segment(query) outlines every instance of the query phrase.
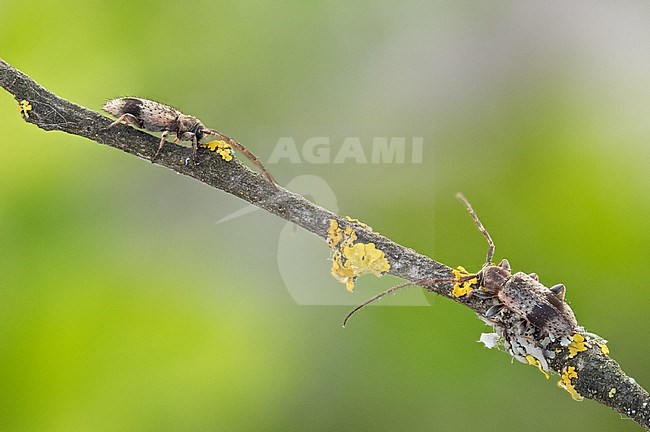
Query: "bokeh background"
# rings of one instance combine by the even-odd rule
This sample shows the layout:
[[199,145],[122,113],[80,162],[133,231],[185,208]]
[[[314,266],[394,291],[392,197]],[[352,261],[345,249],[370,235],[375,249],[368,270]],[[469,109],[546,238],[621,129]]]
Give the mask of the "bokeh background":
[[[486,244],[453,193],[464,191],[498,244],[496,258],[508,257],[514,269],[536,273],[550,285],[563,281],[580,324],[610,340],[611,353],[641,385],[650,386],[648,329],[650,325],[647,267],[650,257],[650,3],[641,1],[407,2],[199,1],[0,1],[0,56],[60,96],[98,110],[108,97],[135,95],[170,103],[239,140],[266,162],[282,137],[294,138],[299,151],[309,137],[328,137],[333,157],[321,164],[283,159],[267,166],[281,184],[290,184],[317,202],[364,221],[391,238],[447,264],[480,269]],[[329,275],[328,250],[323,242],[260,210],[227,219],[246,203],[162,168],[75,136],[43,131],[22,121],[13,97],[0,90],[0,431],[350,430],[363,431],[422,430],[509,430],[636,431],[638,426],[593,401],[577,403],[538,372],[476,342],[487,329],[468,309],[413,289],[365,309],[343,330],[340,322],[350,307],[327,296],[349,295]],[[345,137],[357,137],[370,160],[373,137],[423,137],[422,163],[401,163],[364,164],[351,158],[333,163]],[[347,302],[353,304],[396,283],[398,279],[364,277]],[[312,294],[298,300],[301,285]],[[427,306],[388,306],[393,302]]]

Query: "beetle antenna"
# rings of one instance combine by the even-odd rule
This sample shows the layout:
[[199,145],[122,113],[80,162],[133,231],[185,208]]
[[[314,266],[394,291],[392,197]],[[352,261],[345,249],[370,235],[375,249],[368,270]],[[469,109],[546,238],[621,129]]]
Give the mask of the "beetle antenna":
[[342,327],[346,327],[347,322],[351,317],[351,316],[364,307],[383,297],[388,294],[393,293],[401,289],[417,285],[413,282],[408,282],[406,283],[395,286],[376,295],[367,300],[361,304],[357,306],[347,314],[343,321]]
[[486,263],[491,263],[494,253],[495,249],[495,245],[488,232],[482,224],[479,219],[476,213],[467,199],[461,192],[456,194],[456,198],[460,200],[466,207],[477,226],[479,230],[484,236],[488,243],[488,250],[487,254]]
[[255,156],[247,149],[242,145],[233,139],[216,131],[209,129],[205,128],[201,131],[204,133],[215,136],[224,141],[241,152],[259,168],[263,173],[266,178],[273,184],[275,188],[279,190],[277,183],[269,172],[259,160],[256,156]]
[[342,327],[345,327],[349,319],[358,311],[368,305],[380,299],[386,295],[393,293],[401,289],[413,286],[443,282],[457,282],[457,279],[422,279],[417,281],[404,283],[393,287],[378,294],[372,297],[356,307],[347,314],[343,321]]

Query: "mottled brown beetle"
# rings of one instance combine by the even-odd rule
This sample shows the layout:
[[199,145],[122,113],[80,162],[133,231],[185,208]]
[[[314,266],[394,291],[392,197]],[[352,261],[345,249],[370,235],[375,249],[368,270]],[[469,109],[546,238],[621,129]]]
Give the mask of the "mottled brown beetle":
[[180,141],[192,141],[192,159],[195,161],[199,143],[205,134],[212,135],[226,142],[246,155],[255,165],[259,167],[270,182],[277,188],[277,184],[272,176],[258,159],[240,143],[216,131],[206,128],[201,121],[195,117],[184,114],[172,107],[161,103],[146,99],[134,97],[126,97],[109,100],[102,106],[103,110],[116,117],[115,121],[107,127],[111,128],[120,123],[124,123],[153,132],[163,132],[158,149],[151,159],[152,164],[163,148],[167,136],[171,133],[176,135],[173,143]]
[[564,300],[565,290],[564,285],[559,284],[549,288],[540,283],[536,274],[527,274],[519,272],[512,275],[508,261],[504,259],[497,265],[492,264],[495,247],[491,237],[480,221],[467,199],[461,194],[457,194],[457,198],[464,203],[480,231],[485,237],[488,243],[488,250],[486,262],[483,267],[478,273],[464,276],[459,279],[437,279],[421,280],[414,283],[409,282],[392,288],[373,297],[351,311],[346,317],[342,325],[358,310],[387,294],[392,293],[402,288],[415,285],[429,285],[442,282],[465,282],[477,277],[479,289],[473,289],[470,294],[482,299],[498,299],[499,303],[487,309],[485,317],[496,322],[501,311],[506,308],[519,317],[531,323],[544,333],[557,337],[568,336],[575,333],[577,325],[576,319],[572,310]]
[[507,308],[520,317],[525,319],[546,333],[556,336],[567,336],[576,332],[577,321],[572,310],[564,300],[566,289],[562,283],[549,288],[540,283],[535,273],[527,274],[520,272],[512,274],[509,263],[505,258],[497,266],[491,263],[495,248],[494,244],[489,234],[480,221],[467,199],[461,194],[457,194],[457,198],[464,203],[477,226],[488,242],[488,250],[486,262],[481,270],[477,274],[465,276],[460,281],[465,281],[477,277],[480,289],[471,290],[471,294],[484,299],[495,298],[499,299],[499,304],[492,306],[485,312],[485,316],[491,319],[497,316],[503,308]]

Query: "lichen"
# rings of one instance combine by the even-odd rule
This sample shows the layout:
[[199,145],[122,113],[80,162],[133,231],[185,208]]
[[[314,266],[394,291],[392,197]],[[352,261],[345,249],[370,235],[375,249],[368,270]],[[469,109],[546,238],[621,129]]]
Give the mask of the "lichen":
[[352,267],[356,267],[359,275],[368,274],[373,274],[377,277],[391,269],[385,256],[383,251],[377,249],[374,243],[356,243],[352,247],[344,246],[343,253],[350,263]]
[[344,218],[349,222],[354,223],[367,230],[372,231],[373,231],[372,227],[371,227],[365,223],[360,221],[359,219],[356,219],[349,216],[345,216]]
[[542,374],[548,379],[550,378],[548,373],[542,368],[542,365],[540,361],[528,353],[525,357],[528,363],[529,364],[537,367]]
[[342,258],[341,251],[336,251],[332,258],[332,262],[331,273],[334,278],[338,281],[345,284],[348,291],[352,292],[354,288],[355,280],[356,275],[354,269],[346,262]]
[[453,288],[452,294],[455,298],[459,298],[468,295],[472,290],[472,284],[477,284],[477,279],[476,278],[460,283],[456,283]]
[[584,337],[580,333],[573,334],[572,340],[568,346],[569,354],[569,358],[574,358],[579,352],[587,351],[587,346],[586,346]]
[[479,342],[483,343],[484,344],[486,348],[491,349],[495,347],[498,347],[501,340],[500,336],[497,333],[493,332],[491,333],[482,333],[480,337]]
[[336,247],[341,241],[343,237],[343,231],[338,226],[338,222],[333,219],[329,219],[329,227],[327,233],[327,241],[328,245],[332,248]]
[[354,288],[355,282],[357,277],[367,274],[372,274],[379,277],[390,270],[390,265],[383,251],[377,249],[375,243],[368,243],[356,242],[358,238],[354,230],[349,226],[342,230],[338,225],[336,220],[330,219],[327,240],[328,245],[334,249],[332,260],[331,274],[338,281],[345,284],[348,291],[352,292]]
[[465,268],[461,266],[457,266],[457,268],[451,270],[454,276],[454,279],[459,279],[465,276],[467,276],[470,274],[469,273]]
[[33,109],[32,105],[26,100],[24,99],[19,102],[19,112],[27,118],[29,118],[28,110],[29,111]]
[[584,399],[575,389],[572,380],[578,378],[578,375],[576,371],[574,366],[570,366],[564,369],[563,368],[560,380],[557,384],[559,387],[564,389],[571,394],[572,398],[576,401],[581,401]]
[[454,280],[457,281],[454,285],[452,290],[452,294],[455,298],[459,298],[468,295],[472,290],[472,285],[478,285],[478,280],[476,276],[472,278],[463,280],[465,278],[470,275],[464,267],[459,266],[455,269],[451,269],[454,276]]
[[597,343],[602,353],[602,354],[607,355],[609,354],[609,349],[606,344],[602,343]]
[[545,375],[552,371],[548,361],[558,356],[551,344],[551,338],[540,329],[525,319],[504,307],[499,314],[498,319],[490,318],[479,314],[479,318],[494,329],[494,334],[482,335],[481,340],[489,349],[495,346],[501,347],[515,359],[522,363],[537,366]]
[[211,151],[213,151],[220,155],[222,159],[228,162],[232,160],[234,155],[234,152],[230,144],[229,144],[223,140],[214,140],[207,143],[201,145],[202,147],[207,148]]

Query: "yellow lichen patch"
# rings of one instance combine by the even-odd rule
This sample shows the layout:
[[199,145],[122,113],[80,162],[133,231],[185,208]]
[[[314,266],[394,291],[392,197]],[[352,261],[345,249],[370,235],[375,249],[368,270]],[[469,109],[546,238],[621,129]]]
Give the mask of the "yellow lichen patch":
[[330,247],[335,247],[339,244],[343,237],[343,232],[338,226],[338,222],[334,219],[329,219],[329,227],[327,233],[327,242]]
[[27,118],[29,118],[28,110],[29,111],[33,109],[32,105],[27,101],[23,99],[19,103],[19,112]]
[[327,243],[331,248],[335,248],[339,246],[352,245],[357,240],[357,236],[353,229],[349,226],[342,230],[339,226],[337,221],[333,219],[329,219],[329,227],[327,231]]
[[379,276],[391,269],[383,251],[376,249],[375,243],[356,243],[350,246],[346,245],[342,247],[342,253],[335,253],[332,269],[332,273],[335,278],[346,285],[347,290],[351,292],[353,290],[356,277],[368,274],[372,274]]
[[537,367],[541,373],[543,373],[547,380],[550,378],[548,373],[542,368],[540,361],[528,353],[525,357],[530,366],[531,365],[532,365]]
[[221,156],[222,159],[226,161],[231,161],[233,158],[234,152],[230,144],[222,140],[214,140],[207,143],[201,145],[202,147],[207,148],[211,151],[214,151]]
[[340,282],[345,284],[348,291],[353,291],[356,278],[366,274],[373,274],[377,277],[390,270],[390,266],[384,252],[376,248],[375,243],[355,243],[358,237],[354,230],[349,226],[342,230],[335,219],[330,219],[327,234],[327,242],[329,246],[335,249],[332,258],[332,264],[331,273],[334,278]]
[[560,380],[557,384],[559,387],[564,389],[571,394],[572,398],[577,401],[581,401],[584,399],[575,389],[571,381],[573,379],[579,377],[573,366],[569,366],[568,368],[563,370],[561,376]]
[[606,344],[602,343],[597,343],[597,344],[600,348],[601,352],[606,355],[610,354],[609,353],[609,349]]
[[224,160],[228,162],[232,160],[233,158],[233,151],[229,144],[227,144],[227,149],[224,145],[224,147],[217,148],[217,152],[222,158]]
[[478,283],[477,278],[472,279],[461,283],[456,283],[453,288],[452,294],[455,298],[459,298],[468,295],[472,290],[472,285]]
[[459,280],[453,285],[452,295],[456,298],[465,296],[470,293],[472,289],[472,285],[478,285],[478,280],[476,276],[468,280],[460,281],[461,279],[471,275],[462,266],[458,266],[457,268],[452,270],[455,280]]
[[617,388],[613,388],[609,391],[608,396],[609,398],[613,398],[617,390],[615,389]]
[[383,251],[376,249],[375,243],[357,243],[352,246],[345,246],[343,249],[343,254],[349,262],[351,267],[356,269],[357,275],[372,274],[379,276],[391,269]]
[[357,235],[354,231],[350,226],[347,226],[344,230],[343,232],[345,240],[342,242],[347,245],[352,245],[357,239]]
[[572,342],[568,345],[569,353],[569,359],[574,357],[580,352],[588,350],[585,344],[585,339],[581,334],[577,333],[573,335]]
[[350,216],[345,216],[344,218],[349,222],[354,223],[361,226],[361,227],[370,231],[373,231],[371,227],[357,219],[349,217]]
[[353,291],[355,279],[356,277],[354,269],[346,261],[344,264],[340,251],[336,251],[332,259],[332,264],[331,273],[334,278],[340,282],[345,284],[347,290],[351,292]]
[[207,148],[211,151],[215,151],[218,145],[219,141],[218,140],[214,140],[206,143],[202,143],[200,147]]
[[452,272],[454,276],[454,279],[459,279],[465,276],[468,276],[469,274],[467,270],[463,267],[462,266],[458,266],[456,269],[452,269]]

